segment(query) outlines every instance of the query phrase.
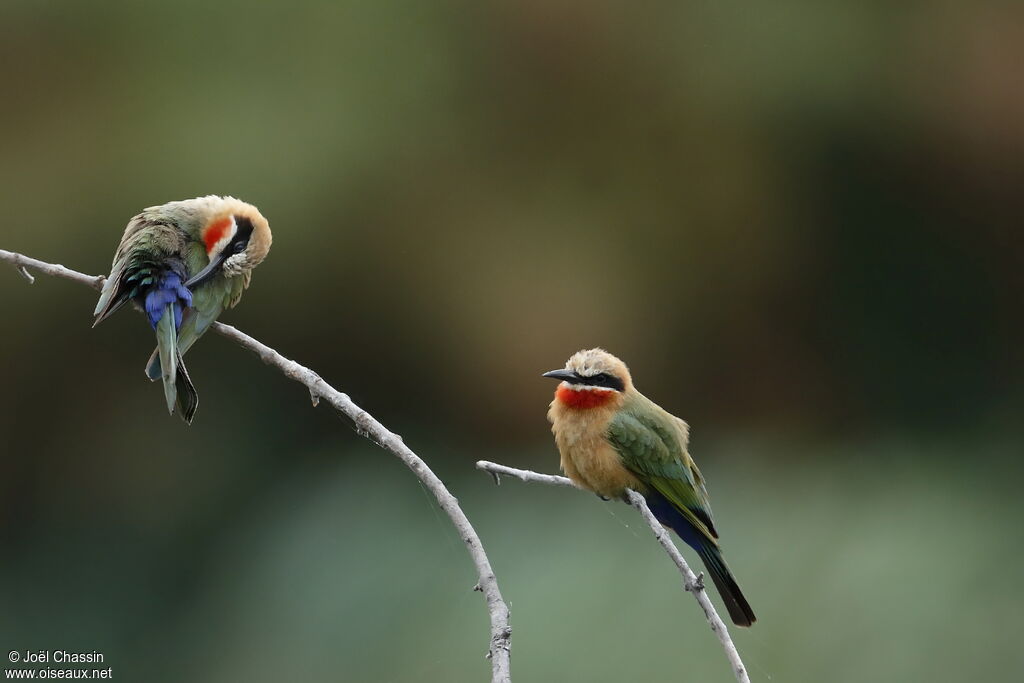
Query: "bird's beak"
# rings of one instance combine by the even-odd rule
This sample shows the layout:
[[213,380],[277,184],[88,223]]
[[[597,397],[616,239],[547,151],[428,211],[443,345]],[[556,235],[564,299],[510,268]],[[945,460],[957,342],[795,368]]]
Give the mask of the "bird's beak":
[[554,370],[545,373],[541,376],[569,382],[577,381],[580,379],[576,373],[565,369],[558,369],[560,370]]
[[212,277],[230,255],[229,249],[224,249],[212,259],[208,265],[199,272],[193,276],[185,283],[185,287],[190,289],[204,282]]

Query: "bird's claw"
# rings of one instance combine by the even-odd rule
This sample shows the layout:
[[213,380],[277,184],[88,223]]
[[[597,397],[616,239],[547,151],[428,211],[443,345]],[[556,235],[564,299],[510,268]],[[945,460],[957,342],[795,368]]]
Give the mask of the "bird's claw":
[[705,588],[703,581],[704,579],[704,572],[699,572],[696,576],[693,582],[689,583],[685,586],[685,590],[689,592],[695,592],[704,590]]

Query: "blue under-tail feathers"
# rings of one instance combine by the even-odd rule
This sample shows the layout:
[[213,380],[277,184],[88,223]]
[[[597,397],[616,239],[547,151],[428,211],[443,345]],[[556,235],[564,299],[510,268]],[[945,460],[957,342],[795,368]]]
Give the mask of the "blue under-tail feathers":
[[175,330],[181,327],[183,311],[192,305],[192,294],[184,285],[179,275],[173,271],[166,271],[157,283],[145,293],[144,308],[151,325],[155,330],[168,306],[173,311]]
[[663,525],[675,531],[678,536],[688,545],[696,551],[707,541],[702,534],[673,506],[671,502],[652,488],[644,497],[652,513]]
[[724,602],[733,622],[741,626],[749,626],[757,620],[750,606],[726,564],[717,545],[700,532],[662,495],[652,489],[646,493],[644,497],[652,513],[663,525],[674,530],[681,539],[698,553]]

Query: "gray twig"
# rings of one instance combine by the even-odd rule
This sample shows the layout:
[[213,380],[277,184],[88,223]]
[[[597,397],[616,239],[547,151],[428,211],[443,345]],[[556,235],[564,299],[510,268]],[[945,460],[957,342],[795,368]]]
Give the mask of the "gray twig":
[[[655,518],[642,495],[632,490],[627,490],[626,494],[629,504],[637,509],[654,534],[659,543],[667,553],[682,575],[684,589],[693,595],[702,609],[711,629],[715,633],[723,647],[727,658],[739,683],[750,683],[749,675],[725,624],[718,614],[703,585],[703,575],[695,576],[663,525]],[[501,475],[511,476],[524,482],[538,483],[571,488],[577,488],[571,480],[565,477],[545,474],[510,467],[487,461],[478,461],[475,467],[494,476]]]
[[[306,386],[315,405],[320,397],[354,422],[359,432],[400,459],[433,494],[458,531],[477,569],[480,590],[484,595],[489,612],[491,637],[487,655],[492,667],[492,683],[507,683],[511,682],[510,665],[510,648],[511,632],[508,607],[502,596],[493,570],[479,537],[456,499],[424,461],[405,445],[400,436],[390,431],[363,409],[359,408],[347,395],[337,390],[308,368],[283,356],[275,350],[234,327],[221,323],[214,323],[211,329],[255,353],[263,361],[281,371],[285,376]],[[57,265],[30,258],[18,253],[0,250],[0,260],[10,263],[16,268],[31,268],[41,273],[74,281],[100,290],[105,279],[101,276],[91,276]]]
[[104,276],[90,276],[67,268],[62,265],[44,262],[25,256],[21,254],[0,249],[0,260],[8,262],[23,274],[30,282],[35,280],[26,270],[30,268],[43,274],[71,280],[91,287],[97,290],[101,289],[104,280]]

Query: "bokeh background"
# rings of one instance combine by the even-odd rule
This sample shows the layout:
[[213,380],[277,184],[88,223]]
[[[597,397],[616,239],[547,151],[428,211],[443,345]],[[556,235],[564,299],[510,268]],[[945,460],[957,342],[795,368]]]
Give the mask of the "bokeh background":
[[[692,450],[707,475],[727,554],[761,621],[735,636],[755,681],[955,681],[1024,678],[1021,615],[1024,287],[1024,10],[1019,3],[712,2],[450,1],[255,2],[6,0],[0,6],[0,247],[103,274],[126,221],[142,207],[213,192],[257,203],[274,227],[274,248],[230,322],[315,369],[405,438],[449,484],[482,535],[512,610],[517,681],[730,681],[722,653],[676,573],[632,509],[588,495],[507,481],[499,488],[472,466],[480,457],[548,472],[558,468],[544,413],[554,387],[540,376],[580,348],[601,345],[628,360],[640,389],[693,425]],[[90,330],[94,291],[43,276],[31,287],[12,269],[0,269],[0,649],[100,650],[120,681],[484,681],[487,619],[462,542],[414,477],[325,406],[312,410],[306,391],[220,337],[206,338],[187,358],[203,402],[191,429],[165,414],[160,389],[141,376],[154,339],[143,319],[126,312]]]

